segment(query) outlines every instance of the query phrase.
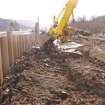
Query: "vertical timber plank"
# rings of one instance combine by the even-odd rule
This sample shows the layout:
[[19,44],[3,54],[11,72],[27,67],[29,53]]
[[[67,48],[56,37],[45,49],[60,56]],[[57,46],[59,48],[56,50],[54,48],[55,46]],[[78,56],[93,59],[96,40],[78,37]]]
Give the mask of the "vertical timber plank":
[[21,55],[21,35],[17,35],[19,36],[18,42],[19,52],[19,58]]
[[18,52],[18,56],[19,58],[21,54],[20,53],[20,37],[21,36],[17,35],[17,44]]
[[27,47],[26,36],[28,35],[25,35],[24,40],[25,47],[24,45],[25,48],[25,52]]
[[23,54],[25,51],[25,35],[23,35]]
[[23,35],[21,35],[21,46],[22,54],[23,56],[24,48],[24,42]]
[[0,84],[2,87],[3,81],[3,70],[2,65],[2,61],[1,48],[1,38],[0,41]]
[[7,36],[3,37],[1,39],[1,48],[2,58],[2,62],[4,73],[4,75],[6,75],[8,71],[9,65],[9,59],[8,46]]
[[8,47],[9,57],[10,66],[11,65],[14,63],[14,58],[13,45],[13,35],[12,37],[11,32],[7,32],[8,43]]
[[27,51],[31,50],[30,49],[30,37],[31,36],[27,35]]
[[20,52],[20,56],[22,56],[22,49],[23,51],[22,46],[22,36],[20,34],[19,40],[19,44]]
[[14,60],[16,60],[17,56],[17,52],[18,54],[17,49],[17,35],[13,35],[13,50],[14,56]]

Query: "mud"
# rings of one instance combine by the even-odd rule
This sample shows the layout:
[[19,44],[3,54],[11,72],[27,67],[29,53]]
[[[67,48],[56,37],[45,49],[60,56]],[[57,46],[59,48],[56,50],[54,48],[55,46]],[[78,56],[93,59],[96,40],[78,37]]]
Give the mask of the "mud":
[[[68,53],[61,53],[56,50],[55,49],[51,44],[45,43],[42,49],[33,49],[29,52],[28,53],[24,53],[24,56],[23,56],[15,62],[15,64],[11,67],[7,76],[5,79],[3,86],[0,90],[0,105],[105,105],[105,73],[104,68],[105,70],[105,66],[104,62],[98,61],[98,60],[94,58],[90,58],[87,53],[83,53],[86,55],[80,56],[75,55]],[[90,49],[90,46],[87,47]]]

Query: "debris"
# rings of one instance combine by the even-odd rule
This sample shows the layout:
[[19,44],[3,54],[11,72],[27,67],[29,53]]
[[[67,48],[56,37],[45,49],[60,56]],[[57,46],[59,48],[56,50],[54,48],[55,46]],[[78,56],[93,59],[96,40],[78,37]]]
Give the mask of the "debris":
[[[58,52],[54,47],[53,45],[49,44],[50,40],[48,44],[48,42],[41,48],[40,49],[34,48],[29,52],[28,53],[24,53],[24,56],[19,59],[17,59],[16,63],[10,68],[9,73],[5,79],[5,81],[3,85],[4,86],[0,88],[0,105],[104,105],[105,103],[105,63],[101,61],[99,62],[98,60],[94,59],[89,56],[89,52],[91,48],[91,44],[89,41],[87,47],[80,49],[83,52],[81,56],[77,55],[78,56],[74,56],[71,54],[62,52]],[[85,40],[81,38],[79,41],[85,45],[87,41],[82,41]],[[84,59],[85,56],[85,61]]]

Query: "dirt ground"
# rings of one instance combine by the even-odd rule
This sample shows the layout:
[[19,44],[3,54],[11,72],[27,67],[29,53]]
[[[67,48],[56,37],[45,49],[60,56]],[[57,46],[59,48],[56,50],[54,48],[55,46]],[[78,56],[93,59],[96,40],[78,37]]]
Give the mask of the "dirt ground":
[[[3,86],[0,90],[0,105],[105,105],[105,63],[98,60],[94,58],[89,57],[89,53],[87,52],[94,46],[86,39],[82,39],[78,37],[73,38],[78,42],[82,43],[86,45],[86,47],[82,48],[83,56],[76,56],[72,54],[62,53],[60,53],[54,50],[53,47],[49,49],[33,49],[29,52],[24,54],[21,58],[17,59],[16,63],[10,68],[8,75],[5,79]],[[101,43],[100,46],[102,46]]]

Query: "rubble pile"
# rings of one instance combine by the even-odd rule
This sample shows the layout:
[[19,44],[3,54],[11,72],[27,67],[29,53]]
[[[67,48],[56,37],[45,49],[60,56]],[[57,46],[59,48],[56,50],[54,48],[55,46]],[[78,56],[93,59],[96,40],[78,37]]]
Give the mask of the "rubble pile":
[[11,67],[7,76],[5,79],[4,83],[0,90],[0,105],[105,105],[105,81],[104,62],[103,64],[101,63],[103,66],[96,62],[87,55],[89,57],[81,56],[75,56],[71,54],[63,53],[61,53],[56,50],[55,49],[53,45],[49,44],[51,42],[49,41],[49,42],[44,44],[43,48],[39,49],[34,48],[29,52],[24,54],[21,58],[16,60],[15,64]]

